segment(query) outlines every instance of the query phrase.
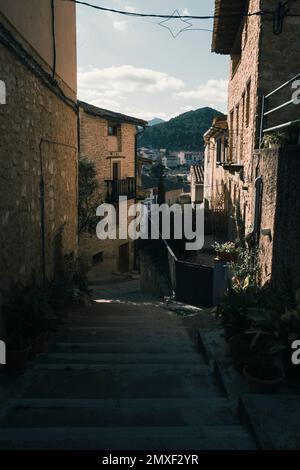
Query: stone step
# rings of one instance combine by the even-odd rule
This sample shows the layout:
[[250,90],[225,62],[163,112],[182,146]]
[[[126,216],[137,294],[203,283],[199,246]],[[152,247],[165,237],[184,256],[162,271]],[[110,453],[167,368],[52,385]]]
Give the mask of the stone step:
[[221,392],[213,382],[209,368],[202,365],[193,366],[187,365],[128,364],[120,365],[76,364],[36,364],[31,373],[30,383],[23,393],[24,398],[111,398],[115,399],[122,398],[177,398],[205,396],[220,396]]
[[62,353],[58,353],[40,354],[38,358],[38,364],[49,364],[105,364],[168,364],[186,364],[190,365],[197,364],[204,364],[203,359],[196,353],[169,354],[167,353],[163,354],[139,353],[110,353],[112,354],[85,352],[64,352]]
[[162,342],[155,342],[154,344],[151,342],[108,342],[98,343],[92,342],[60,342],[55,344],[52,351],[81,352],[104,353],[139,353],[137,354],[150,353],[156,354],[167,353],[181,354],[190,353],[196,351],[196,345],[187,343],[178,343],[178,341],[168,342],[160,343]]
[[227,400],[219,397],[212,398],[182,399],[158,399],[110,400],[64,400],[60,399],[28,400],[24,399],[13,400],[6,404],[9,410],[1,423],[1,427],[57,427],[85,427],[99,426],[103,427],[144,426],[167,426],[216,425],[221,424],[232,425],[239,424],[237,416],[232,411]]
[[255,449],[254,444],[247,431],[241,426],[201,426],[157,427],[120,427],[116,428],[98,427],[52,427],[30,428],[10,428],[0,429],[0,449],[84,449],[107,450],[125,449],[162,450],[190,449],[205,450],[226,449],[230,450]]
[[127,319],[123,318],[122,320],[119,316],[115,318],[107,317],[95,319],[79,320],[72,320],[64,321],[64,326],[67,328],[96,328],[105,327],[126,328],[139,327],[146,328],[160,327],[170,328],[177,327],[184,328],[184,326],[181,319],[176,316],[176,318],[172,317],[168,318],[155,318],[131,317]]
[[132,328],[104,327],[78,328],[74,327],[66,328],[60,333],[59,341],[88,342],[89,340],[105,342],[140,341],[138,342],[147,341],[151,342],[154,344],[162,342],[175,341],[181,342],[186,341],[191,341],[190,336],[196,341],[197,337],[197,333],[195,331],[182,328],[160,328],[155,326],[151,328],[136,327]]

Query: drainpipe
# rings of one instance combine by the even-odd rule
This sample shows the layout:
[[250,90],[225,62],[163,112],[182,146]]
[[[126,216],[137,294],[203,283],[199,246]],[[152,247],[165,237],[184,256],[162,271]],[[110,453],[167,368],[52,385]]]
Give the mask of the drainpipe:
[[262,197],[263,185],[263,181],[261,176],[260,176],[256,178],[255,183],[255,202],[254,223],[254,228],[253,232],[255,237],[255,240],[257,244],[259,243],[260,235],[261,224],[262,206]]
[[146,126],[143,126],[141,130],[137,132],[136,131],[135,138],[135,203],[137,199],[137,185],[138,167],[138,151],[137,153],[138,145],[138,137],[144,133],[146,128]]
[[[144,133],[147,126],[143,126],[142,129],[137,132],[136,131],[135,138],[135,204],[137,201],[137,188],[138,170],[138,151],[137,153],[138,145],[138,137]],[[134,245],[134,260],[133,267],[135,271],[137,268],[137,244],[135,240]]]

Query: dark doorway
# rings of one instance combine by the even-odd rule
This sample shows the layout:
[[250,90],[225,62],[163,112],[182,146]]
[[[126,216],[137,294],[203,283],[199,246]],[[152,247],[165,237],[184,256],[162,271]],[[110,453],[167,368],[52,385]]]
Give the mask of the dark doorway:
[[129,243],[127,243],[125,244],[120,246],[119,249],[119,271],[123,273],[128,272],[129,270]]
[[112,167],[113,173],[113,180],[117,180],[121,179],[121,163],[119,162],[114,162],[113,165],[113,169]]

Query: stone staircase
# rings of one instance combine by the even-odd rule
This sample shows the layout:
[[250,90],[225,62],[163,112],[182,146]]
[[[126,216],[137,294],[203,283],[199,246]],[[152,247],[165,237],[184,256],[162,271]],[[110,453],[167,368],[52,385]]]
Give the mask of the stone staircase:
[[197,343],[198,318],[184,319],[163,309],[159,304],[149,302],[119,301],[96,303],[90,311],[77,313],[65,324],[56,344],[48,354],[39,356],[25,380],[27,385],[20,395],[6,401],[0,424],[0,449],[83,449],[112,450],[175,450],[254,449],[255,445],[247,429],[240,423],[235,411],[214,380],[213,374],[199,353]]

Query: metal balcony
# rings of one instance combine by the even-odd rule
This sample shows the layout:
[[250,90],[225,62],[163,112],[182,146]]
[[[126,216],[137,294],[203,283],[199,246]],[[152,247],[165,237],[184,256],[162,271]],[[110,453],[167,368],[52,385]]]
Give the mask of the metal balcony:
[[106,180],[107,190],[106,202],[110,203],[117,203],[120,196],[127,196],[128,199],[135,199],[136,193],[136,182],[134,177],[130,178],[114,180]]

